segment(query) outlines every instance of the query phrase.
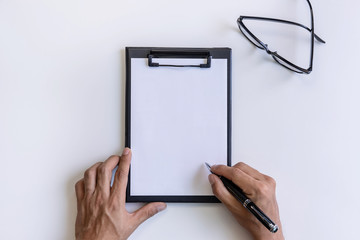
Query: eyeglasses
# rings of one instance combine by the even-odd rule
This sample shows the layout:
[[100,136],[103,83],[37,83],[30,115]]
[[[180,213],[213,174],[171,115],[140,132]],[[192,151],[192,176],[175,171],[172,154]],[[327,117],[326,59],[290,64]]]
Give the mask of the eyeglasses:
[[[314,21],[313,12],[311,4],[309,0],[307,0],[310,9],[311,17],[311,29],[303,25],[298,23],[285,20],[270,18],[257,17],[251,16],[241,16],[237,19],[237,23],[240,30],[245,37],[254,45],[258,48],[263,50],[267,53],[272,56],[275,61],[284,67],[294,72],[302,74],[310,74],[312,70],[313,64],[314,40],[315,39],[321,43],[325,43],[326,42],[314,33]],[[267,21],[286,24],[292,25],[296,27],[300,27],[306,30],[311,33],[310,63],[308,68],[303,68],[295,64],[281,56],[275,51],[271,51],[268,47],[268,45],[264,43],[251,32],[244,24],[243,20],[254,20]]]

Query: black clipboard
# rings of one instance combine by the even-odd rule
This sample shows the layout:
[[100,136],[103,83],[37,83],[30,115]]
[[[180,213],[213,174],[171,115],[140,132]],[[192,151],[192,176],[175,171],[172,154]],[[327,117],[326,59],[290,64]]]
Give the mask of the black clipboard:
[[146,47],[126,47],[126,93],[125,146],[131,148],[133,152],[133,157],[130,169],[126,195],[126,202],[152,202],[156,201],[173,202],[220,202],[212,193],[207,178],[208,172],[203,162],[226,164],[231,167],[231,48],[168,48]]

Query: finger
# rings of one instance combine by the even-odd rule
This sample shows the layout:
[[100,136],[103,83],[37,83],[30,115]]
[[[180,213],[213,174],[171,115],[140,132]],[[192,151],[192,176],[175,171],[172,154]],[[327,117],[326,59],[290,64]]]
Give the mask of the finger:
[[126,189],[128,180],[128,176],[131,159],[131,151],[129,148],[125,148],[119,162],[118,168],[115,174],[112,191],[115,194],[119,197],[121,203],[125,203],[126,193]]
[[109,196],[110,192],[110,186],[112,174],[112,170],[116,167],[119,162],[119,156],[112,155],[105,162],[98,166],[97,171],[97,183],[96,185],[97,191],[101,192],[105,197]]
[[78,205],[79,207],[79,205],[83,199],[85,194],[84,183],[84,179],[82,179],[78,181],[75,185],[75,189],[76,195]]
[[258,180],[265,180],[265,179],[264,175],[257,170],[251,167],[243,162],[236,163],[233,167],[241,169],[244,172],[249,175]]
[[244,172],[240,169],[235,167],[230,167],[223,165],[215,165],[211,167],[211,171],[216,174],[222,176],[223,176],[230,180],[238,186],[243,190],[245,194],[250,195],[254,194],[257,186],[256,183],[257,180],[252,177]]
[[97,168],[101,163],[102,162],[98,162],[85,171],[84,176],[84,183],[85,195],[92,195],[94,192],[96,185],[96,176]]
[[213,174],[209,174],[208,179],[210,183],[214,194],[220,201],[226,205],[230,205],[230,204],[234,203],[234,199],[236,202],[236,200],[225,187],[219,177]]
[[159,212],[164,210],[167,206],[165,203],[161,202],[153,202],[155,203],[150,203],[139,209],[133,213],[135,224],[136,227],[145,221]]
[[211,185],[214,195],[229,209],[232,214],[240,216],[246,216],[246,214],[249,214],[240,201],[235,198],[226,188],[223,183],[218,176],[214,175],[215,174],[210,174],[209,177],[209,181]]

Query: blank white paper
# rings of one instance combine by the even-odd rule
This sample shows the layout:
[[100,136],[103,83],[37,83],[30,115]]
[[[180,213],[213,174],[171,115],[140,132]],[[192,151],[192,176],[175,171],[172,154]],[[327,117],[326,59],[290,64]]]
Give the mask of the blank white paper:
[[[148,67],[146,58],[132,58],[131,63],[131,139],[132,157],[130,177],[130,192],[131,196],[142,195],[191,195],[196,196],[207,195],[213,195],[207,177],[209,173],[204,164],[205,160],[211,164],[227,164],[227,59],[212,59],[211,68],[203,68]],[[164,62],[174,64],[199,64],[199,59],[155,59],[160,63]]]

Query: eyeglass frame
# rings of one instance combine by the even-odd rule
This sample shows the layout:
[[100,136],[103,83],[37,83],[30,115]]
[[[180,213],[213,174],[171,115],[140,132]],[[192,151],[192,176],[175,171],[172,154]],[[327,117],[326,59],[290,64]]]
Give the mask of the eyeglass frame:
[[[252,44],[258,48],[266,51],[277,63],[291,71],[302,74],[304,73],[309,74],[312,72],[313,65],[314,43],[314,39],[322,43],[326,42],[314,33],[314,19],[312,6],[309,0],[307,0],[310,9],[311,17],[311,29],[301,24],[295,22],[279,19],[269,18],[250,16],[241,16],[237,19],[237,23],[239,28],[242,33]],[[269,49],[267,44],[264,43],[259,39],[247,28],[243,22],[243,19],[261,20],[265,21],[269,21],[287,24],[298,26],[303,28],[311,33],[311,40],[310,59],[309,68],[305,69],[289,61],[280,55],[275,51],[274,52]],[[242,28],[257,42],[260,46],[256,45],[243,31]],[[293,69],[281,63],[278,59],[279,59],[294,68]],[[293,70],[295,69],[300,71]]]

